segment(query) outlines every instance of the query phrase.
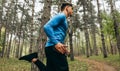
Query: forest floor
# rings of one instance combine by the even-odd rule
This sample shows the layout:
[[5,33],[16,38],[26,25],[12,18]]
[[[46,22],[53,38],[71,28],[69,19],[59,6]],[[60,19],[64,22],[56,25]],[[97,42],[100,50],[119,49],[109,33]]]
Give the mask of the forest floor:
[[108,64],[107,63],[98,61],[85,58],[77,57],[74,58],[82,62],[86,62],[89,66],[88,67],[88,71],[116,71],[120,71],[120,70],[117,70],[115,67]]
[[[107,57],[109,58],[104,58],[101,56],[92,56],[89,58],[87,58],[84,56],[75,57],[75,60],[73,61],[70,60],[70,58],[68,58],[69,68],[70,71],[120,71],[120,61],[118,55],[116,56],[117,55],[113,56],[114,55]],[[19,60],[15,58],[16,59],[12,58],[8,58],[10,59],[4,58],[0,58],[0,71],[30,71],[31,67],[31,63],[30,63],[26,61],[19,61]]]

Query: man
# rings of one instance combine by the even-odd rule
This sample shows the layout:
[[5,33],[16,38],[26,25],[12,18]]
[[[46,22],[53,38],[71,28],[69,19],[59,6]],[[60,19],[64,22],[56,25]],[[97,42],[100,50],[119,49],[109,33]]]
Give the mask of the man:
[[68,3],[63,3],[61,6],[61,12],[53,17],[53,18],[48,21],[44,26],[44,30],[48,38],[48,41],[46,43],[45,48],[46,60],[47,58],[46,66],[41,62],[37,59],[37,53],[33,53],[22,57],[18,60],[26,60],[30,62],[32,62],[36,64],[40,70],[41,71],[69,71],[67,59],[65,54],[67,53],[66,46],[64,44],[64,40],[66,36],[66,32],[68,28],[67,17],[71,16],[73,13],[72,4]]

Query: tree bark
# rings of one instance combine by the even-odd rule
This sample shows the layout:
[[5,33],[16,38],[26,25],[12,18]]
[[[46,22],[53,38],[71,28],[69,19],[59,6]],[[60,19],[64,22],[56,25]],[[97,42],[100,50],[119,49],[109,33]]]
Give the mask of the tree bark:
[[11,34],[10,37],[11,35],[10,40],[8,44],[7,54],[7,58],[11,57],[10,56],[11,45],[12,39],[12,32]]
[[101,38],[103,50],[103,54],[104,58],[107,58],[107,53],[106,49],[104,36],[103,32],[102,19],[100,14],[101,14],[99,7],[100,8],[99,0],[97,0],[98,12],[98,22],[100,25],[101,34]]
[[74,61],[74,57],[73,48],[73,39],[72,41],[73,30],[71,28],[69,31],[69,37],[70,49],[70,60],[73,61]]
[[113,21],[114,26],[114,30],[117,43],[118,53],[119,51],[119,57],[120,55],[120,38],[119,27],[117,26],[119,26],[116,19],[115,11],[113,10],[115,10],[113,6],[113,0],[110,0],[111,9],[111,13],[113,18],[114,23]]
[[39,37],[37,39],[37,48],[40,53],[40,57],[42,57],[39,59],[43,60],[44,54],[44,50],[45,44],[47,40],[47,37],[45,33],[44,32],[43,28],[44,24],[46,24],[50,18],[50,14],[51,10],[52,0],[47,1],[49,0],[45,0],[44,3],[43,14],[41,18],[41,26],[39,30]]
[[89,45],[89,36],[88,32],[87,21],[86,8],[85,7],[86,3],[87,2],[83,1],[83,15],[84,13],[83,19],[85,27],[84,28],[85,34],[84,32],[85,36],[86,46],[86,56],[89,57],[90,56]]
[[4,39],[2,45],[2,51],[1,56],[3,59],[5,51],[6,39],[6,29],[5,27],[5,32],[3,36],[4,36]]

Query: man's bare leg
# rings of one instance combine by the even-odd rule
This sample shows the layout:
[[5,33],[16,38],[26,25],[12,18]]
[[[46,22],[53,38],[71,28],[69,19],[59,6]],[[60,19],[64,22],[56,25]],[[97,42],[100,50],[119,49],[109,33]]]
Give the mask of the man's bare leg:
[[33,58],[31,62],[32,62],[38,67],[40,71],[46,71],[46,66],[37,58]]
[[33,58],[31,62],[35,63],[38,59],[39,58]]

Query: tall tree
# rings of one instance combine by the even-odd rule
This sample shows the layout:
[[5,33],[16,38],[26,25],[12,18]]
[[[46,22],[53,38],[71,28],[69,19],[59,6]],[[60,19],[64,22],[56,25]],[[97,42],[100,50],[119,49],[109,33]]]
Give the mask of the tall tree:
[[117,20],[115,12],[114,1],[112,0],[110,0],[111,13],[113,18],[114,30],[116,38],[118,51],[119,53],[119,57],[120,55],[120,36],[119,29],[118,25],[119,27]]
[[[0,41],[1,41],[1,35],[2,31],[1,33],[2,23],[2,15],[3,11],[2,7],[3,5],[2,4],[4,3],[0,2]],[[0,42],[0,43],[1,43],[1,42]]]
[[[9,32],[9,22],[11,24],[10,20],[11,21],[10,15],[11,17],[11,13],[10,10],[11,12],[12,3],[10,3],[9,6],[6,7],[7,11],[6,10],[5,22],[4,21],[5,25],[4,23],[5,30],[3,44],[2,42],[3,46],[2,44],[3,49],[2,50],[2,58],[4,56],[6,45],[6,40],[7,36],[6,38],[7,34],[9,34],[10,30]],[[8,50],[10,49],[8,48],[7,48]],[[5,2],[7,2],[6,0]],[[11,0],[11,2],[12,2],[12,1]],[[3,1],[3,3],[4,3],[4,2]]]
[[88,16],[86,12],[87,12],[87,7],[86,9],[87,5],[86,7],[87,3],[86,1],[82,1],[83,5],[83,15],[84,27],[85,36],[86,46],[86,56],[89,57],[90,55],[90,51],[89,50],[90,44],[89,37],[88,28],[87,24],[88,24],[87,20],[89,20],[87,18]]
[[[71,20],[75,17],[73,16],[74,17],[70,18],[69,22],[70,26],[69,24],[70,28],[69,26],[69,33],[68,31],[69,36],[69,40],[70,48],[70,58],[72,62],[74,59],[73,46],[73,38],[72,40],[73,34],[73,20]],[[70,0],[69,2],[71,3],[73,1]]]
[[70,49],[70,58],[72,62],[74,60],[73,47],[73,42],[72,35],[73,37],[73,32],[72,25],[69,30],[69,37]]
[[47,39],[47,38],[44,32],[43,28],[44,24],[46,24],[48,20],[49,20],[51,15],[50,14],[51,10],[52,0],[45,0],[44,2],[43,13],[41,17],[41,26],[39,28],[39,32],[38,30],[39,35],[37,39],[37,49],[39,50],[40,54],[40,56],[39,56],[42,61],[44,56],[44,51],[45,43]]
[[97,54],[98,56],[98,51],[96,43],[96,28],[95,21],[96,17],[95,19],[96,16],[94,15],[95,13],[94,7],[92,3],[92,0],[88,0],[88,12],[90,13],[90,17],[88,21],[89,25],[90,23],[91,36],[92,34],[91,38],[93,39],[91,39],[93,42],[93,51],[92,48],[90,50],[92,55],[92,50],[96,56]]
[[30,31],[30,35],[31,33],[30,38],[30,46],[29,53],[32,53],[33,52],[32,48],[33,50],[33,42],[34,44],[33,39],[34,41],[33,37],[34,39],[33,34],[34,26],[33,28],[34,22],[34,13],[35,1],[37,0],[32,0],[32,15],[30,29],[31,27]]
[[[1,13],[1,18],[0,27],[0,37],[1,35],[2,31],[1,32],[2,26],[5,26],[2,24],[4,24],[2,16],[3,14],[3,9],[5,5],[6,0],[2,0]],[[0,39],[2,46],[1,57],[5,56],[4,55],[5,47],[5,37],[6,33],[5,35],[6,31],[6,29],[5,29],[5,33],[3,33],[3,38],[4,36],[3,42],[1,38],[1,37],[0,38]]]
[[103,28],[101,15],[100,7],[99,0],[97,0],[98,12],[98,22],[100,25],[101,37],[102,44],[103,50],[103,55],[105,59],[107,57],[107,53],[106,49],[104,36],[103,32]]

